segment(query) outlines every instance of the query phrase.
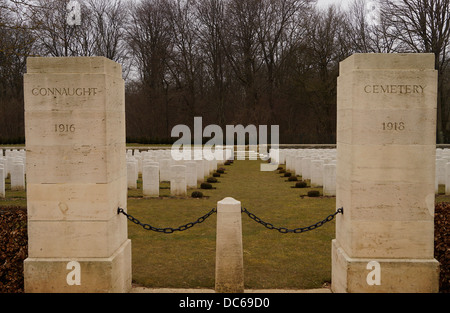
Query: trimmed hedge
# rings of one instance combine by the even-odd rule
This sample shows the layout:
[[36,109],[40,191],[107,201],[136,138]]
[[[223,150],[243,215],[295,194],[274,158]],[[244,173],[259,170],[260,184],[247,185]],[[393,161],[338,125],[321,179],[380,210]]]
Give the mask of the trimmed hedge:
[[203,193],[199,191],[193,191],[191,195],[192,198],[201,198],[203,197]]
[[201,182],[200,188],[203,189],[212,189],[212,185],[209,183],[203,182],[202,184]]
[[308,197],[319,197],[320,195],[320,191],[316,190],[311,190],[307,192]]

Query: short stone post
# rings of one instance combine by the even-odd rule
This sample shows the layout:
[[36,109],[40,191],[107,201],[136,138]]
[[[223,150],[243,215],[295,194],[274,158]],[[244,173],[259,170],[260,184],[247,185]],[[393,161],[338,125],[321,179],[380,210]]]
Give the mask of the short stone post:
[[217,222],[216,245],[216,259],[215,282],[215,291],[218,293],[244,293],[243,255],[242,234],[241,211],[241,202],[229,197],[218,202],[217,207]]

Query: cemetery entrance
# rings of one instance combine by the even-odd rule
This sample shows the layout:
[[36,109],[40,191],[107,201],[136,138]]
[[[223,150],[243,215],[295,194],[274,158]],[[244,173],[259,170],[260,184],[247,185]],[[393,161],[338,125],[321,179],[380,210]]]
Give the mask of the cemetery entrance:
[[[234,216],[246,215],[264,227],[288,234],[303,233],[317,228],[337,217],[336,239],[332,241],[332,291],[337,292],[437,292],[440,265],[433,257],[433,226],[435,175],[436,72],[434,68],[434,56],[429,54],[369,54],[357,54],[342,62],[338,84],[338,110],[336,187],[336,207],[332,215],[325,215],[308,226],[302,225],[292,228],[277,224],[227,198],[222,201],[228,215],[223,215],[226,227],[217,226],[224,238],[223,247],[229,249],[239,242],[239,234],[229,230],[240,228]],[[127,220],[164,234],[189,229],[216,213],[215,209],[205,210],[199,219],[176,228],[153,226],[132,216],[127,210],[127,187],[136,177],[126,172],[134,167],[126,158],[124,92],[120,65],[101,57],[75,58],[29,58],[25,80],[25,104],[29,238],[29,256],[25,261],[25,292],[129,292],[131,288],[131,241],[128,237]],[[274,161],[285,165],[291,171],[300,171],[303,178],[309,176],[310,184],[325,185],[333,174],[333,166],[324,166],[324,160],[315,160],[286,151],[285,155]],[[189,174],[202,173],[196,161],[188,165],[174,165],[172,175],[160,161],[159,176],[169,175],[174,197],[185,194]],[[381,270],[381,279],[368,279],[368,265]],[[148,173],[155,173],[156,164],[147,164]],[[146,186],[146,192],[154,192],[154,182]],[[208,168],[203,164],[203,174],[215,166],[208,163]],[[324,171],[330,173],[325,180]],[[80,271],[82,280],[76,279]]]

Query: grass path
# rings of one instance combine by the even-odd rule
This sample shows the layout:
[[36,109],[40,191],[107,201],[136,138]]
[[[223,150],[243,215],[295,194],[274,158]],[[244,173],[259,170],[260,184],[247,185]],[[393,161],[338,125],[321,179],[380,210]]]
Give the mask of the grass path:
[[[293,228],[310,225],[324,218],[335,210],[335,198],[301,198],[309,189],[299,189],[291,188],[294,184],[276,172],[259,172],[260,161],[236,161],[230,166],[225,166],[226,172],[219,180],[214,190],[202,190],[207,199],[176,199],[168,197],[162,197],[158,199],[144,199],[139,197],[139,191],[129,191],[130,195],[135,197],[128,200],[128,212],[144,222],[157,227],[175,227],[192,221],[206,213],[225,197],[232,197],[240,201],[244,207],[266,221],[278,226]],[[334,221],[329,223],[314,231],[301,234],[282,234],[273,230],[269,230],[249,219],[247,215],[243,214],[243,234],[245,287],[249,289],[281,288],[288,289],[317,288],[322,286],[325,281],[329,281],[331,276],[331,241],[334,236]],[[186,231],[169,234],[163,234],[146,231],[136,225],[129,223],[129,236],[132,240],[133,252],[133,277],[136,283],[149,287],[214,288],[216,214],[212,215],[207,221]],[[167,195],[169,189],[162,189],[162,194]]]

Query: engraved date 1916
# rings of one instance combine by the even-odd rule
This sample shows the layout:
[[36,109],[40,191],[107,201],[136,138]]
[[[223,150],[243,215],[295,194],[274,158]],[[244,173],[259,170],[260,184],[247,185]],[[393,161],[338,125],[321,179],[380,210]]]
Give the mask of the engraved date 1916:
[[73,124],[55,124],[54,127],[54,131],[58,133],[71,133],[75,132],[75,125]]

